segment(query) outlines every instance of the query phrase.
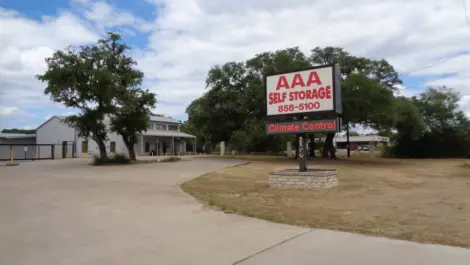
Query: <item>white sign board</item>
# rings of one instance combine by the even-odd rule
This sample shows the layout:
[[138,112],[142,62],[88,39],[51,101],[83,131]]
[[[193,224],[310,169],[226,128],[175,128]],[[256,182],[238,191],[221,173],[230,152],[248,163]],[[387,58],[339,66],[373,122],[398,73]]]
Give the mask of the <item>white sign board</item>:
[[275,116],[311,113],[327,113],[340,112],[341,105],[340,101],[341,99],[339,82],[338,78],[339,68],[332,65],[294,72],[272,75],[266,77],[266,104],[267,116]]
[[27,152],[28,151],[28,147],[26,146],[24,146],[24,152]]

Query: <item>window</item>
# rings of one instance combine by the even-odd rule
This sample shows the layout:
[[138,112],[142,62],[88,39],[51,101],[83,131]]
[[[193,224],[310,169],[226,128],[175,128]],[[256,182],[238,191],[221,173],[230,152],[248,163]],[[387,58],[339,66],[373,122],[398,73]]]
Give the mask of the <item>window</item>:
[[160,130],[166,130],[166,125],[164,124],[155,124],[155,129]]
[[145,142],[145,151],[143,152],[149,152],[150,146],[149,142]]
[[154,128],[154,123],[150,122],[148,125],[148,129],[153,130]]
[[116,151],[116,142],[110,142],[110,151],[111,153],[115,153]]
[[84,153],[88,153],[88,141],[82,141],[81,148],[81,152]]

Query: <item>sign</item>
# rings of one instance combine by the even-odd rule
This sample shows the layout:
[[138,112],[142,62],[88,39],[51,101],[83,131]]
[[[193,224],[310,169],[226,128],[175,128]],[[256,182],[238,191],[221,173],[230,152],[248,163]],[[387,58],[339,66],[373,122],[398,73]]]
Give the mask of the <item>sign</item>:
[[340,131],[341,127],[340,119],[330,119],[326,120],[302,120],[298,121],[276,122],[266,122],[266,132],[268,135],[283,134],[313,133],[317,132],[336,132]]
[[26,146],[24,146],[24,152],[27,152],[28,151],[28,147]]
[[203,144],[202,149],[204,152],[206,148],[205,149],[205,145],[204,146]]
[[315,67],[300,71],[284,73],[266,76],[265,84],[266,104],[267,118],[273,117],[300,114],[306,115],[315,113],[318,116],[322,116],[335,117],[342,112],[341,103],[341,89],[340,85],[341,79],[341,73],[338,65],[329,65],[323,66]]

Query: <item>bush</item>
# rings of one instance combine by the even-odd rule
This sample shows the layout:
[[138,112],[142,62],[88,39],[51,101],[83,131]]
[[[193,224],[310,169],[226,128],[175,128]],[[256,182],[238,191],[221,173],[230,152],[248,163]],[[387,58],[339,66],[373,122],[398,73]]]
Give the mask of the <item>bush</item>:
[[214,152],[219,153],[220,153],[220,143],[216,144]]
[[110,157],[108,157],[108,160],[106,160],[102,159],[99,155],[94,155],[92,164],[96,166],[101,165],[111,165],[116,164],[114,165],[123,164],[130,164],[131,161],[126,155],[122,154],[115,154],[114,156]]
[[394,157],[394,150],[392,146],[383,146],[383,148],[381,148],[382,153],[382,157],[386,158],[390,158]]
[[165,157],[167,158],[163,158],[160,162],[174,162],[181,161],[181,158],[177,157]]

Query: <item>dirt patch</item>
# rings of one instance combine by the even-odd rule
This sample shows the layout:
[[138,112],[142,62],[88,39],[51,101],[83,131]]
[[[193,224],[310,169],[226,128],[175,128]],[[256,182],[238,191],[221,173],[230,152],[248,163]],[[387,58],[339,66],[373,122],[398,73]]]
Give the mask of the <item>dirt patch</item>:
[[253,162],[244,166],[229,168],[208,174],[183,184],[183,189],[205,203],[219,208],[223,211],[301,226],[354,232],[427,243],[436,243],[470,248],[470,171],[462,165],[470,162],[465,160],[413,160],[369,159],[355,158],[350,160],[314,160],[309,162],[309,167],[322,168],[336,168],[339,173],[339,187],[328,190],[285,190],[269,188],[267,171],[297,167],[296,161],[277,161]]

